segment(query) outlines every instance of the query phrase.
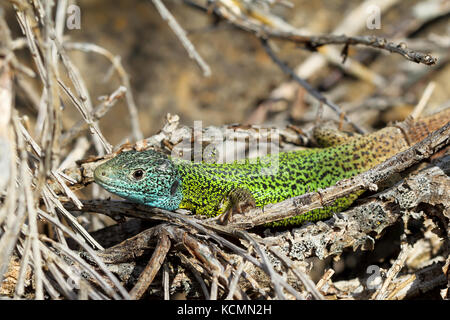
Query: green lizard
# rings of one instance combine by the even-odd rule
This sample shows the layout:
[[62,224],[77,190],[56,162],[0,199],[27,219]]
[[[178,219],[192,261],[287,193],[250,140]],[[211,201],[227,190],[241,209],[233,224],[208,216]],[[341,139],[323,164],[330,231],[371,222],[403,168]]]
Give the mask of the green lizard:
[[[338,181],[355,175],[371,168],[426,137],[430,133],[450,121],[450,108],[439,113],[416,121],[408,120],[396,126],[390,126],[370,134],[344,138],[327,130],[322,130],[318,140],[327,147],[284,152],[255,159],[220,164],[216,163],[194,162],[172,158],[154,150],[122,152],[112,159],[98,166],[94,173],[95,182],[107,190],[124,198],[140,203],[169,210],[184,208],[202,215],[214,216],[234,210],[241,211],[241,204],[248,206],[262,206],[333,185]],[[306,221],[315,221],[329,217],[335,212],[340,211],[348,207],[361,194],[353,194],[339,199],[331,206],[306,213],[295,217],[272,223],[273,226],[286,225],[298,225]],[[275,162],[278,168],[271,175],[270,170]]]

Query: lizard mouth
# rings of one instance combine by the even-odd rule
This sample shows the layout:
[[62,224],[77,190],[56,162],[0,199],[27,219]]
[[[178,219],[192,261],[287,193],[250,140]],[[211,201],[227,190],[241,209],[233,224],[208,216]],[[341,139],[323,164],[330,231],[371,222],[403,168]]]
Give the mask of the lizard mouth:
[[114,186],[113,179],[109,177],[108,170],[103,166],[105,165],[99,165],[94,171],[94,180],[95,182],[103,187],[112,187]]

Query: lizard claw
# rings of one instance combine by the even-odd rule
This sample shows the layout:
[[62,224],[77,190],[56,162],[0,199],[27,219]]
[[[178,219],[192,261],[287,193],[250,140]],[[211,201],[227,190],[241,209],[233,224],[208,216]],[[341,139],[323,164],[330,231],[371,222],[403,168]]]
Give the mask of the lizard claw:
[[226,198],[222,206],[223,213],[218,216],[214,219],[218,224],[225,225],[232,221],[233,214],[242,214],[251,209],[256,207],[255,199],[251,193],[248,189],[240,188],[236,188],[229,193]]

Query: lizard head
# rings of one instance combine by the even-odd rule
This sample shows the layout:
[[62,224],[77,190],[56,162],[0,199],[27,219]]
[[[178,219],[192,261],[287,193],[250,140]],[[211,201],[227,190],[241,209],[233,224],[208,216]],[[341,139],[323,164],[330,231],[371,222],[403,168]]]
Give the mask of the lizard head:
[[182,198],[181,180],[177,169],[174,163],[165,155],[154,150],[140,151],[133,150],[121,153],[112,159],[98,166],[94,172],[94,181],[108,191],[128,200],[168,210],[174,210],[178,208]]

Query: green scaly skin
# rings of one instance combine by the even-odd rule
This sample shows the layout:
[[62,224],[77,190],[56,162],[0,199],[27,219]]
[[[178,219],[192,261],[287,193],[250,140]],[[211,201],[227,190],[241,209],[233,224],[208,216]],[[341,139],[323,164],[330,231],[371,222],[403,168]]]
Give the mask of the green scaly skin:
[[[253,198],[255,204],[260,207],[270,203],[274,203],[333,185],[340,180],[354,176],[371,168],[408,147],[404,134],[398,127],[388,127],[368,135],[344,138],[326,131],[320,138],[323,144],[329,147],[286,152],[254,159],[225,164],[199,163],[170,158],[154,150],[124,152],[96,168],[94,175],[95,181],[107,190],[129,200],[169,210],[184,208],[201,215],[216,216],[230,209],[233,204],[230,196],[234,191],[239,190]],[[272,223],[272,226],[298,225],[306,221],[316,221],[330,217],[333,213],[347,208],[361,194],[353,194],[336,201],[332,206],[315,210],[299,216]],[[416,134],[421,140],[427,134]],[[422,121],[420,129],[426,125]]]

